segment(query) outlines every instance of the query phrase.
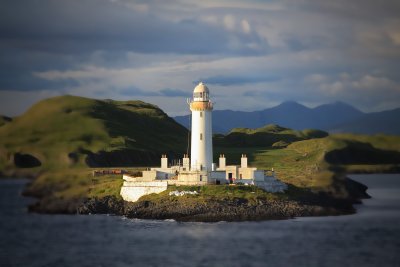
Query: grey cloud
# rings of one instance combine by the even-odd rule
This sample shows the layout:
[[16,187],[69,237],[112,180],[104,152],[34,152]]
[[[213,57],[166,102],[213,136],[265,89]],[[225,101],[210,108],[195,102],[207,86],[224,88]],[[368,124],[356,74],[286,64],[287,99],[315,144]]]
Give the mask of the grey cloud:
[[272,82],[279,81],[280,77],[276,76],[260,75],[255,76],[253,75],[243,76],[237,75],[239,76],[231,76],[220,75],[216,76],[213,76],[205,78],[202,78],[197,81],[194,81],[193,84],[196,84],[201,81],[210,84],[220,85],[222,86],[239,85],[256,83],[265,82]]
[[186,92],[178,89],[174,89],[166,88],[159,91],[162,96],[173,97],[189,97],[191,96],[190,92]]
[[168,88],[162,89],[158,91],[149,91],[145,90],[135,87],[128,87],[130,88],[119,89],[117,90],[121,95],[126,96],[132,97],[133,96],[145,96],[152,97],[150,96],[169,97],[188,97],[190,96],[190,92],[186,92],[178,89],[172,89]]
[[371,0],[354,0],[350,1],[344,0],[329,1],[311,0],[307,0],[303,1],[286,1],[304,10],[315,11],[334,16],[338,16],[347,19],[361,19],[369,21],[380,21],[385,20],[391,17],[394,18],[398,18],[398,14],[400,14],[400,2],[396,0],[385,0],[381,1]]
[[133,51],[145,53],[174,53],[183,54],[234,53],[255,54],[260,53],[260,49],[255,49],[244,46],[237,48],[230,46],[230,39],[233,35],[243,43],[258,43],[260,47],[265,46],[262,39],[255,34],[245,35],[233,32],[228,33],[221,27],[212,26],[195,19],[177,22],[166,20],[150,14],[142,14],[112,3],[108,1],[99,1],[89,0],[79,1],[75,0],[65,1],[38,0],[26,1],[15,0],[7,2],[0,11],[0,39],[11,46],[16,46],[22,49],[68,53],[78,53],[103,49]]
[[124,96],[132,97],[133,96],[157,96],[161,95],[157,92],[150,91],[146,91],[135,87],[130,87],[130,88],[119,89],[118,92],[120,94]]
[[[103,0],[62,0],[58,1],[48,0],[32,0],[28,1],[18,0],[11,1],[3,0],[1,4],[0,15],[0,72],[0,90],[35,90],[43,88],[56,88],[64,85],[38,79],[31,73],[52,69],[60,70],[69,69],[74,69],[81,64],[91,62],[109,67],[119,67],[126,64],[126,52],[159,54],[166,53],[178,54],[219,55],[256,55],[267,51],[267,43],[255,33],[245,34],[238,32],[228,32],[221,26],[209,25],[196,18],[184,19],[176,21],[165,19],[152,13],[139,13],[122,5]],[[90,56],[97,51],[102,51],[103,61],[93,60]],[[237,46],[230,46],[231,38],[238,40],[241,45]],[[250,48],[249,43],[257,43],[257,48]],[[64,81],[66,87],[72,85],[72,80],[69,84]]]

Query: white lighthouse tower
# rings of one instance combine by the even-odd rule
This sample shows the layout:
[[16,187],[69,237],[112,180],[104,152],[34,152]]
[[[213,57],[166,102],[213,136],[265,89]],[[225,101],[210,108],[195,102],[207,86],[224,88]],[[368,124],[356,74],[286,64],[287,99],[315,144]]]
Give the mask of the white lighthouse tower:
[[213,105],[209,98],[209,90],[206,85],[201,82],[194,88],[193,98],[190,102],[190,109],[192,113],[191,125],[191,170],[198,170],[211,171],[213,162],[212,139],[212,113]]

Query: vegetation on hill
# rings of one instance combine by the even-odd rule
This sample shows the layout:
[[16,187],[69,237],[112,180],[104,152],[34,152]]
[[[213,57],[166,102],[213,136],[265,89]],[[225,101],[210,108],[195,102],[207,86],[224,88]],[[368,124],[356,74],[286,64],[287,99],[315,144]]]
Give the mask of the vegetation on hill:
[[[186,147],[184,141],[187,135],[186,129],[175,122],[156,106],[139,101],[128,101],[96,100],[73,96],[63,96],[44,100],[31,107],[27,112],[10,123],[0,128],[0,170],[5,172],[16,167],[32,167],[32,161],[41,163],[34,165],[40,170],[93,166],[124,166],[151,165],[158,164],[160,153],[182,153]],[[16,155],[25,155],[20,161]]]
[[327,192],[338,197],[346,197],[349,191],[344,187],[345,173],[393,172],[400,172],[400,136],[394,136],[378,135],[374,136],[345,134],[336,134],[321,138],[305,140],[295,142],[282,149],[273,149],[267,146],[241,147],[216,147],[214,150],[214,157],[218,157],[219,154],[224,154],[227,159],[227,164],[240,164],[240,155],[244,153],[247,155],[250,165],[265,169],[269,169],[273,168],[278,177],[285,182],[301,188],[307,188],[317,191]]
[[265,146],[284,147],[288,144],[297,141],[315,138],[320,138],[328,136],[328,133],[320,130],[311,129],[307,129],[302,131],[298,131],[287,128],[282,127],[274,124],[270,124],[260,128],[255,129],[243,128],[235,128],[230,131],[227,135],[215,135],[214,140],[214,145],[219,146],[230,146],[228,147],[236,146],[244,147]]

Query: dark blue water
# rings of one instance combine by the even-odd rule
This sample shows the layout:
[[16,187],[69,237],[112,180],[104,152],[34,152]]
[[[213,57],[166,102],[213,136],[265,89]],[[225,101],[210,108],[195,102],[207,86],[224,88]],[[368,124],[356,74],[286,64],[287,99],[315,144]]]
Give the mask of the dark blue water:
[[227,223],[180,223],[173,221],[152,221],[129,219],[116,216],[96,215],[84,216],[28,214],[25,207],[32,200],[19,196],[25,182],[20,180],[0,180],[0,266],[165,266],[400,266],[400,175],[361,175],[352,177],[370,187],[368,193],[374,197],[357,206],[359,212],[355,215],[332,217],[306,218],[278,221]]

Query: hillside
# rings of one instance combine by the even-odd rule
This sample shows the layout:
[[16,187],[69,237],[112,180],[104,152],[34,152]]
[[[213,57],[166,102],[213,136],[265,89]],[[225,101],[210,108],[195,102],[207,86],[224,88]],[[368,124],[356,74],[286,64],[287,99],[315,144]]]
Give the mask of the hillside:
[[140,166],[158,164],[160,153],[183,153],[186,149],[187,130],[178,124],[157,107],[153,105],[139,101],[125,101],[97,100],[73,96],[61,96],[40,101],[29,109],[26,113],[0,128],[0,168],[1,172],[18,167],[37,167],[41,170],[67,168],[77,166]]
[[214,145],[217,146],[251,147],[258,146],[266,146],[278,148],[282,148],[285,147],[291,143],[297,141],[315,138],[320,138],[328,136],[328,133],[319,130],[309,129],[301,131],[298,131],[283,127],[274,124],[270,124],[256,129],[242,128],[234,128],[226,135],[214,135]]
[[[336,125],[361,117],[364,113],[347,104],[340,102],[322,105],[315,108],[309,108],[295,102],[285,102],[277,106],[259,111],[249,112],[226,110],[217,110],[213,111],[213,127],[214,133],[227,133],[234,128],[258,128],[268,124],[277,124],[289,128],[300,130],[312,128],[326,130],[330,129]],[[179,123],[188,128],[189,126],[189,120],[188,115],[184,116],[178,116],[173,118]]]
[[263,169],[268,169],[273,168],[280,179],[289,184],[302,188],[306,188],[318,191],[328,192],[335,197],[346,196],[350,190],[346,186],[344,177],[346,173],[365,173],[400,172],[400,136],[374,135],[335,134],[322,138],[317,138],[299,141],[291,143],[287,147],[278,149],[265,146],[229,147],[218,146],[214,150],[214,158],[223,153],[227,159],[227,164],[240,164],[240,155],[244,153],[247,155],[250,165]]

